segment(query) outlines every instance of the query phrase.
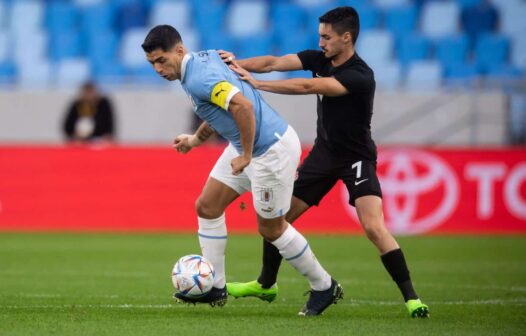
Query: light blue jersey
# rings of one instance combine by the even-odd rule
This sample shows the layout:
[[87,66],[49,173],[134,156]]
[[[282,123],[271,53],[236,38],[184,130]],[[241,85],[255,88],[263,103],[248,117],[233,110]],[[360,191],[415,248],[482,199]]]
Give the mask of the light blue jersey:
[[222,60],[216,50],[208,50],[185,55],[182,64],[181,85],[192,101],[194,112],[219,134],[229,141],[240,154],[242,150],[240,139],[240,133],[232,115],[228,110],[228,106],[232,97],[239,92],[252,102],[254,110],[256,125],[253,153],[253,157],[259,156],[267,151],[287,130],[288,124],[278,113],[265,102],[257,90],[247,83],[241,80]]

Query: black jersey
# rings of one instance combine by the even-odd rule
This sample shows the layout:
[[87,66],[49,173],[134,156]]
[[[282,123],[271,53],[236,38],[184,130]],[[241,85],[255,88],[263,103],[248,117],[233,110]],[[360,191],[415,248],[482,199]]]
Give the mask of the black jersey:
[[318,95],[317,113],[318,117],[317,124],[317,134],[316,143],[322,142],[337,155],[357,154],[367,160],[376,161],[377,157],[376,146],[371,136],[371,122],[375,89],[374,73],[368,65],[355,53],[348,61],[337,67],[333,67],[330,59],[326,58],[322,51],[310,50],[298,52],[298,56],[302,63],[303,69],[312,71],[313,77],[332,77],[339,81],[349,92],[347,95],[336,97]]

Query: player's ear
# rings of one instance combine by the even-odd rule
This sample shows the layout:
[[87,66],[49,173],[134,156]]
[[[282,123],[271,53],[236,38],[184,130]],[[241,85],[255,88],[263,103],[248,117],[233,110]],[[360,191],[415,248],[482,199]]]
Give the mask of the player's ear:
[[178,43],[174,48],[177,55],[181,56],[184,55],[184,47],[182,43]]
[[346,43],[350,43],[352,40],[352,34],[349,32],[344,32],[343,36],[341,37],[343,37],[343,41]]

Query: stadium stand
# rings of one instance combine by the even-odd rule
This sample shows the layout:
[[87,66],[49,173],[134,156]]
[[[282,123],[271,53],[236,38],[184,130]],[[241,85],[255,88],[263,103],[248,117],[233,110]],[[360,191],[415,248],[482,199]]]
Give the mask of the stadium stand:
[[[380,87],[393,88],[402,83],[413,83],[418,77],[421,62],[433,64],[441,75],[439,83],[447,85],[477,78],[496,80],[507,78],[519,79],[524,77],[526,62],[526,2],[522,0],[329,0],[136,0],[0,0],[0,85],[5,86],[38,86],[44,83],[63,83],[72,64],[82,64],[82,77],[86,76],[106,84],[161,83],[153,79],[155,75],[145,62],[140,45],[150,27],[167,22],[179,29],[188,48],[194,50],[213,48],[234,50],[240,58],[264,54],[286,54],[309,48],[317,49],[317,18],[325,11],[338,5],[352,5],[359,11],[361,23],[361,31],[357,47],[358,53],[374,68]],[[33,72],[24,68],[34,58],[43,68]],[[287,75],[294,78],[303,74],[299,72]]]

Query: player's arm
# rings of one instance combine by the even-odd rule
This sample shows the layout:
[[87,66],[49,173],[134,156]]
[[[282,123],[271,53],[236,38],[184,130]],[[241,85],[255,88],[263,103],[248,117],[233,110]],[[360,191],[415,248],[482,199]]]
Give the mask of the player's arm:
[[249,165],[252,158],[254,138],[255,138],[255,127],[256,125],[254,111],[252,103],[240,92],[239,92],[233,96],[230,102],[228,111],[232,114],[234,120],[239,129],[240,135],[240,141],[242,149],[241,155],[233,160],[231,163],[233,175],[237,175],[242,172],[245,167]]
[[215,104],[231,113],[240,133],[240,142],[242,150],[241,155],[233,159],[231,163],[233,175],[237,175],[241,173],[245,167],[249,165],[252,158],[254,138],[255,138],[255,117],[252,103],[240,91],[240,90],[228,82],[222,81],[215,85],[210,96],[210,101]]
[[218,50],[219,54],[225,63],[236,63],[243,68],[251,72],[260,73],[266,73],[274,71],[287,71],[302,70],[303,66],[302,63],[297,54],[289,54],[282,56],[261,56],[240,60],[236,60],[234,54],[228,51]]
[[229,67],[239,74],[240,78],[250,83],[254,88],[269,92],[284,94],[297,94],[301,95],[312,94],[319,94],[327,96],[341,96],[349,93],[347,89],[337,80],[331,77],[323,78],[296,78],[283,80],[265,81],[256,80],[247,70],[242,68],[237,65],[233,64]]
[[189,152],[192,148],[200,145],[208,139],[213,135],[215,131],[205,122],[201,123],[201,124],[193,135],[186,134],[182,134],[176,137],[174,141],[174,148],[179,152],[185,154]]

